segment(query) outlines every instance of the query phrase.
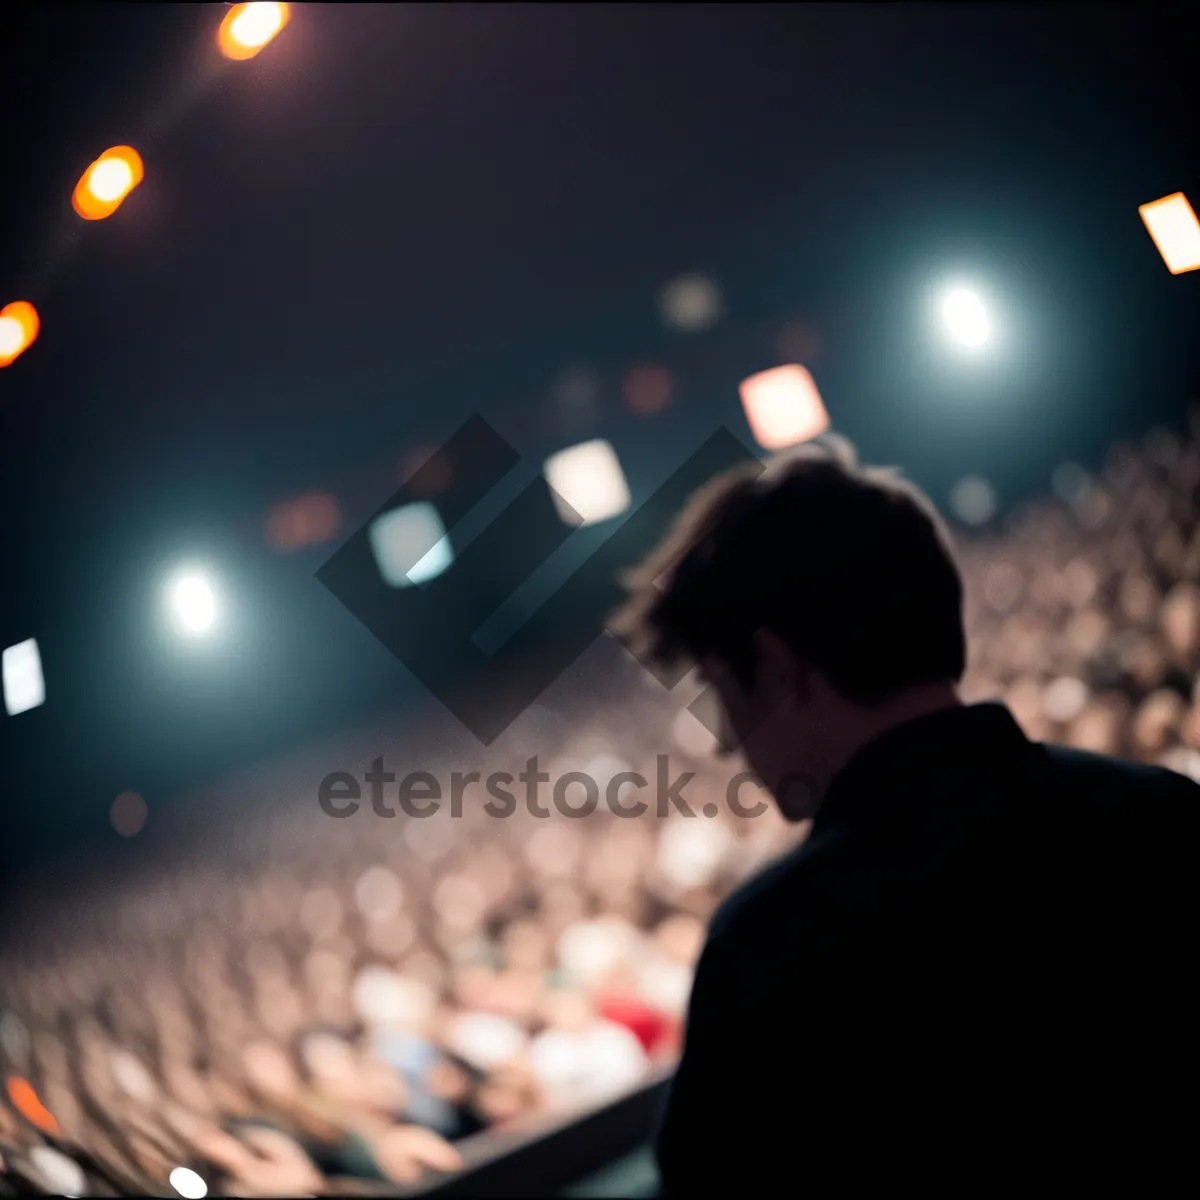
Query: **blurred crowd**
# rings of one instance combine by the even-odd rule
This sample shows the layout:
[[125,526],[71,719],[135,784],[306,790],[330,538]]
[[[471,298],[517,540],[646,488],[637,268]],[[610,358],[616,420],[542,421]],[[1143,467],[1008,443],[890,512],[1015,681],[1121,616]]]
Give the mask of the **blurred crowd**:
[[[711,910],[736,883],[806,836],[773,813],[740,820],[724,804],[726,782],[741,767],[711,758],[712,739],[680,699],[632,665],[618,695],[573,711],[553,732],[531,731],[505,745],[511,768],[538,752],[551,776],[582,769],[601,783],[630,768],[654,778],[654,756],[669,752],[672,769],[696,772],[686,794],[693,811],[714,799],[718,816],[617,818],[602,808],[584,819],[518,813],[502,821],[467,807],[462,817],[329,820],[309,796],[291,804],[280,798],[229,821],[196,850],[72,893],[0,963],[0,1191],[65,1194],[342,1195],[368,1183],[414,1187],[461,1166],[460,1144],[473,1134],[585,1109],[636,1087],[675,1059],[693,969]],[[1156,430],[1138,447],[1118,447],[1097,476],[1067,467],[1055,474],[1053,496],[1012,515],[1004,527],[960,537],[971,648],[968,699],[1003,698],[1031,736],[1163,764],[1200,778],[1200,710],[1194,690],[1200,647],[1200,440]]]
[[[195,854],[148,859],[138,872],[75,892],[27,933],[1,985],[0,1051],[8,1090],[0,1147],[8,1173],[62,1194],[200,1192],[240,1195],[343,1193],[358,1180],[406,1187],[461,1166],[457,1144],[474,1133],[587,1109],[636,1088],[676,1057],[693,966],[711,910],[735,883],[803,835],[770,812],[756,820],[736,820],[723,805],[716,819],[621,819],[602,808],[582,819],[517,812],[502,820],[465,805],[463,814],[383,820],[366,807],[352,819],[331,820],[308,788],[257,813],[225,814],[218,834],[192,837]],[[692,809],[723,799],[728,771],[708,755],[712,740],[701,721],[663,699],[661,685],[645,677],[643,711],[599,708],[554,744],[541,726],[516,740],[513,771],[535,752],[552,777],[582,769],[601,784],[630,768],[654,779],[656,756],[669,750],[672,772],[696,771],[685,798]]]
[[1195,681],[1200,663],[1200,525],[1197,498],[1200,481],[1200,424],[1186,438],[1155,429],[1138,446],[1115,447],[1103,471],[1094,479],[1075,467],[1062,467],[1054,476],[1055,499],[1035,503],[1013,516],[1003,533],[964,540],[959,552],[968,582],[969,673],[966,690],[969,699],[1003,698],[1030,736],[1166,766],[1194,778],[1200,777],[1200,713]]

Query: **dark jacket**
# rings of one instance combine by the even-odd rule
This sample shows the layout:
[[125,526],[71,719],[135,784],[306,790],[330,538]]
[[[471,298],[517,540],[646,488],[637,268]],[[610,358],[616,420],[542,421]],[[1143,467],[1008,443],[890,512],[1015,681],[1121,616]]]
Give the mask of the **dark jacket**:
[[739,890],[717,911],[696,973],[683,1055],[659,1136],[659,1163],[666,1195],[733,1194],[816,1181],[950,1184],[966,1196],[1001,1178],[1028,1188],[1175,1175],[1191,1144],[1195,1006],[1193,904],[1200,788],[1177,773],[1028,741],[1003,705],[984,704],[933,714],[888,732],[864,748],[832,783],[806,843]]

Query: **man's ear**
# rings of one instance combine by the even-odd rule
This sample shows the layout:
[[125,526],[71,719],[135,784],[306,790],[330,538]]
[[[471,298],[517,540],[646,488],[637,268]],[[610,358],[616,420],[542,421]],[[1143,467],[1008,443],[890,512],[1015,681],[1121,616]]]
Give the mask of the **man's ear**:
[[759,680],[776,694],[792,701],[801,699],[809,688],[809,671],[790,646],[770,630],[760,629],[755,634],[753,639]]

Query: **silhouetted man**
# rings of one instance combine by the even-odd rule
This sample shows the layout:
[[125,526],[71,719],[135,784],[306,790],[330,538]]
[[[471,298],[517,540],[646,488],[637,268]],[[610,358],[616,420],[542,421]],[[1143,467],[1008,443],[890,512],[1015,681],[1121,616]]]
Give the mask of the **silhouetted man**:
[[1191,946],[1193,839],[1200,788],[1174,773],[1029,741],[1002,704],[963,705],[957,693],[966,658],[961,579],[931,502],[894,472],[859,466],[849,445],[833,439],[723,475],[693,500],[670,537],[630,581],[630,599],[613,627],[646,659],[695,662],[721,701],[728,744],[737,745],[791,820],[815,819],[808,841],[731,896],[714,917],[694,981],[685,1046],[659,1137],[659,1164],[667,1195],[742,1194],[828,1178],[927,1187],[938,1181],[971,1196],[1002,1177],[1029,1189],[1172,1175],[1189,1147],[1195,1008]]

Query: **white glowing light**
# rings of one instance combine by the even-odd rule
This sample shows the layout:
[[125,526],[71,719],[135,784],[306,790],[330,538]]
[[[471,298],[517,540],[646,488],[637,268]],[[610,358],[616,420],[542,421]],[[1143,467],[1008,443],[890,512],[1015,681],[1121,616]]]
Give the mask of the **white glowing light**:
[[196,1172],[186,1167],[176,1167],[169,1173],[169,1183],[176,1192],[187,1200],[201,1200],[208,1195],[208,1186],[204,1179]]
[[283,7],[280,3],[262,2],[247,4],[244,10],[233,22],[231,32],[238,42],[247,47],[259,47],[265,45],[281,29],[283,22]]
[[75,1162],[59,1151],[49,1146],[35,1146],[29,1152],[30,1160],[40,1174],[52,1193],[74,1200],[74,1198],[86,1196],[88,1192],[87,1180],[81,1167]]
[[990,329],[987,311],[978,295],[967,290],[954,290],[945,297],[942,306],[942,315],[950,335],[962,345],[972,348],[980,347],[989,339]]
[[2,673],[5,707],[8,715],[13,716],[39,706],[45,702],[45,685],[40,656],[36,639],[29,639],[4,649],[2,659]]
[[444,573],[454,561],[454,552],[447,532],[436,507],[428,502],[418,502],[393,509],[375,520],[369,530],[369,541],[382,578],[392,587],[404,587],[422,584]]
[[199,575],[187,575],[177,580],[171,590],[171,598],[178,622],[188,633],[205,633],[212,627],[216,617],[216,601],[212,587],[205,578]]
[[24,347],[26,340],[25,330],[15,318],[8,316],[0,318],[0,357],[7,358],[13,356]]
[[1200,269],[1200,223],[1185,194],[1180,192],[1139,207],[1139,214],[1172,275]]
[[805,368],[797,364],[789,364],[753,375],[742,382],[739,390],[746,416],[756,440],[765,449],[776,450],[805,441],[822,433],[829,427],[829,418],[813,378]]
[[105,202],[110,202],[120,198],[133,186],[133,173],[128,163],[123,158],[114,157],[103,159],[93,168],[88,178],[87,188],[96,199]]
[[556,509],[566,524],[579,526],[592,524],[615,517],[629,507],[631,498],[627,482],[614,449],[607,440],[597,439],[570,447],[550,457],[544,464],[544,475],[551,488]]

